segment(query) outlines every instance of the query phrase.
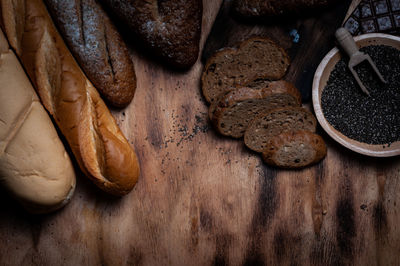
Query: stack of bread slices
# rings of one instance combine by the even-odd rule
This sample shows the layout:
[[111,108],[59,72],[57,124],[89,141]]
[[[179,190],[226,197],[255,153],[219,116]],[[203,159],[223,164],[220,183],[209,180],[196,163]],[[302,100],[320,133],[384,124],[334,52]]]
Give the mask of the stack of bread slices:
[[237,138],[243,138],[246,146],[252,150],[262,153],[263,160],[268,164],[284,168],[301,168],[319,162],[326,154],[326,146],[323,140],[319,135],[315,134],[317,122],[313,114],[301,105],[301,96],[297,88],[282,79],[291,63],[285,50],[269,39],[264,37],[253,37],[243,41],[235,48],[225,48],[218,51],[208,59],[201,78],[203,95],[209,104],[209,117],[217,131],[222,135]]

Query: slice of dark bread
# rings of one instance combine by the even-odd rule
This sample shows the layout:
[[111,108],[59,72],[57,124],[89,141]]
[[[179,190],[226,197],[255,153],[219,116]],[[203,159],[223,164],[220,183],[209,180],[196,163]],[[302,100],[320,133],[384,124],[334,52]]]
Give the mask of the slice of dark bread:
[[278,108],[264,114],[257,116],[249,125],[244,134],[244,142],[247,147],[257,152],[261,152],[265,149],[269,139],[283,132],[290,131],[306,130],[311,132],[315,132],[317,123],[313,113],[302,107],[285,107],[281,108]]
[[[272,81],[265,79],[258,79],[251,81],[244,86],[253,89],[263,89],[269,87],[271,82],[275,83],[276,84],[284,84],[284,82],[282,81]],[[215,110],[216,106],[217,106],[220,99],[225,95],[235,88],[231,87],[217,96],[215,100],[211,102],[209,109],[209,117],[211,121],[213,113]],[[273,84],[271,87],[276,89],[278,87]]]
[[284,50],[270,39],[263,37],[253,37],[240,43],[238,48],[225,48],[217,52],[208,59],[203,71],[201,81],[203,94],[205,98],[209,103],[215,100],[218,95],[227,90],[233,87],[244,86],[251,81],[263,78],[273,80],[279,80],[285,75],[290,63],[289,57]]
[[301,106],[301,97],[299,91],[292,84],[285,81],[274,81],[276,82],[271,82],[267,88],[259,89],[253,89],[245,87],[233,89],[220,97],[217,104],[211,106],[210,114],[211,120],[215,128],[223,135],[238,138],[242,137],[249,123],[258,115],[280,107],[289,106]]
[[271,80],[260,78],[262,79],[256,79],[249,82],[244,85],[247,87],[257,89],[261,89],[269,86],[269,84],[271,81]]
[[327,150],[326,146],[322,138],[317,134],[307,131],[288,131],[290,132],[285,132],[273,137],[268,141],[265,149],[262,154],[263,159],[267,164],[283,168],[301,168],[318,162],[325,157]]
[[82,69],[101,95],[107,102],[115,107],[121,108],[127,106],[133,98],[136,88],[136,79],[134,67],[128,48],[121,36],[105,11],[97,1],[93,0],[80,1],[72,0],[66,0],[62,1],[54,0],[44,0],[47,8],[54,22],[67,45]]

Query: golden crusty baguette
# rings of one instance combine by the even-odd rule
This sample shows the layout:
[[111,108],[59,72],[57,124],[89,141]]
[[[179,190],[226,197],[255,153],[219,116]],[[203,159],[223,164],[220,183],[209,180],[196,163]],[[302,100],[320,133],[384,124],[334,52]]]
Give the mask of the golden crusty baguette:
[[66,138],[83,172],[99,187],[109,193],[116,195],[123,195],[131,191],[137,181],[139,174],[139,165],[135,152],[121,132],[114,119],[96,90],[83,73],[67,48],[52,21],[43,2],[39,0],[0,0],[2,19],[1,23],[9,40],[11,45],[16,51],[35,87],[45,107],[53,117],[62,133]]
[[35,213],[45,213],[61,208],[69,201],[73,194],[76,182],[74,170],[70,159],[56,131],[50,118],[41,104],[27,76],[15,55],[9,46],[3,33],[0,29],[0,184],[30,212]]

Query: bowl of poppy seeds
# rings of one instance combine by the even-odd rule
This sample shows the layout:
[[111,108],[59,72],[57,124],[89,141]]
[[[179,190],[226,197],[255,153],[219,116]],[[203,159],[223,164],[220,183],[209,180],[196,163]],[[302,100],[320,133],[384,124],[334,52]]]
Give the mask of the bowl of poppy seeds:
[[378,33],[373,33],[353,37],[360,50],[370,56],[385,79],[388,83],[382,83],[367,62],[360,63],[355,69],[361,80],[369,92],[369,96],[362,91],[348,68],[349,57],[341,50],[334,48],[324,57],[314,75],[312,97],[314,110],[319,123],[326,132],[335,140],[346,147],[361,154],[378,157],[386,157],[400,155],[400,37]]

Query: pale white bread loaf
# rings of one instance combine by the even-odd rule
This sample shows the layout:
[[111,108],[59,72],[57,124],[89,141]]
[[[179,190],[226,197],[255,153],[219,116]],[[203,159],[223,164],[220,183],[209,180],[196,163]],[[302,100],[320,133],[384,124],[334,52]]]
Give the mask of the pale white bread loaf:
[[121,131],[112,115],[97,91],[81,70],[57,30],[42,0],[0,0],[1,20],[1,26],[30,78],[44,106],[54,119],[60,131],[65,137],[81,169],[98,187],[107,192],[116,195],[124,195],[130,192],[136,183],[140,174],[139,163],[135,152]]
[[10,49],[2,31],[0,29],[0,184],[25,207],[29,211],[35,213],[49,212],[62,207],[69,201],[73,194],[75,187],[75,173],[69,157],[48,115],[41,104],[29,80],[14,53]]

